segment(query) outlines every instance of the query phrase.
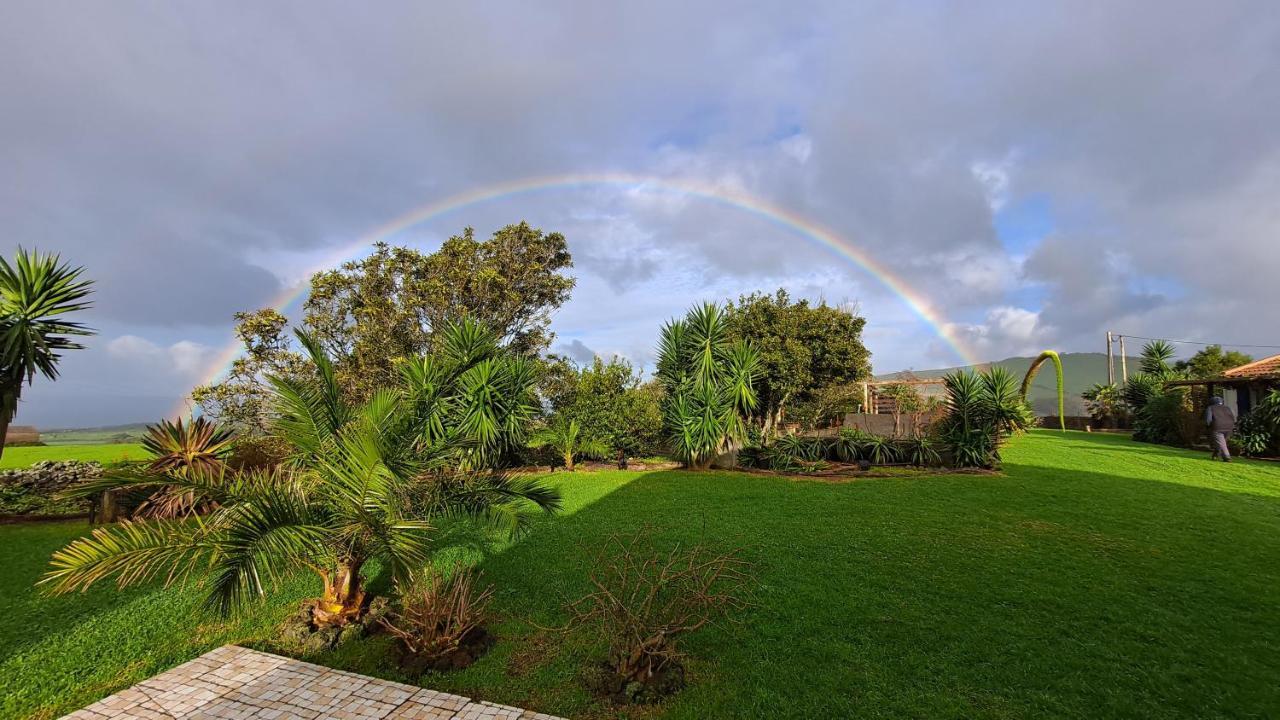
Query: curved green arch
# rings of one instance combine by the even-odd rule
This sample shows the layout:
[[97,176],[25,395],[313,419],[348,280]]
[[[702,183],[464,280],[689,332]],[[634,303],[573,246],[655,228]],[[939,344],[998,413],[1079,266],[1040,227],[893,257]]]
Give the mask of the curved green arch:
[[1041,353],[1032,363],[1022,382],[1021,389],[1021,396],[1024,402],[1026,401],[1032,381],[1043,363],[1047,360],[1052,360],[1056,371],[1057,395],[1057,405],[1060,428],[1065,431],[1064,379],[1062,363],[1058,353],[1052,350],[1046,350]]

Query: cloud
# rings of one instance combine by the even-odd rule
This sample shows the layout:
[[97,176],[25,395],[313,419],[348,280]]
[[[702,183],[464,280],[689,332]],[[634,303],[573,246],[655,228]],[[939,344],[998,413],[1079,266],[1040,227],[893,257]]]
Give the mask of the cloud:
[[[1036,343],[1065,350],[1094,348],[1102,331],[1275,344],[1257,309],[1280,305],[1280,253],[1274,252],[1280,190],[1280,14],[1264,1],[1140,3],[906,3],[878,6],[827,2],[745,7],[727,2],[610,4],[568,1],[494,8],[468,3],[384,2],[376,14],[343,2],[154,5],[126,0],[106,6],[17,3],[0,26],[0,164],[0,223],[11,243],[57,250],[97,280],[96,307],[85,319],[119,337],[148,338],[155,350],[135,344],[131,358],[192,377],[203,351],[173,349],[182,340],[214,348],[230,339],[231,313],[270,303],[315,259],[351,245],[391,219],[444,197],[518,179],[623,171],[751,194],[856,246],[922,295],[983,353],[1001,357]],[[859,301],[879,370],[952,362],[884,284],[777,219],[715,199],[649,187],[581,186],[518,192],[453,210],[393,238],[427,247],[470,223],[483,233],[520,218],[567,234],[580,288],[555,320],[559,333],[639,359],[650,356],[658,325],[694,302],[783,285],[806,294]],[[1013,253],[999,235],[993,215],[1030,197],[1044,197],[1053,209],[1053,230]],[[68,365],[64,382],[109,389],[136,382],[126,361],[100,342]]]
[[212,348],[187,340],[179,341],[167,346],[162,346],[144,338],[133,335],[122,335],[111,340],[106,346],[106,352],[115,359],[129,363],[141,369],[194,379],[207,365],[216,351]]
[[580,339],[575,339],[566,344],[561,344],[556,347],[556,352],[566,356],[580,365],[586,365],[591,363],[597,355],[595,351],[588,347]]

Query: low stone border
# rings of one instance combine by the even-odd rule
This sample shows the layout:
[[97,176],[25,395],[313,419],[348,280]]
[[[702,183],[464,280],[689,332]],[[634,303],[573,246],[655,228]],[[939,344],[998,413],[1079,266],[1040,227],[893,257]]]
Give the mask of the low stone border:
[[553,716],[341,671],[228,644],[68,715],[63,720],[467,720],[564,720]]

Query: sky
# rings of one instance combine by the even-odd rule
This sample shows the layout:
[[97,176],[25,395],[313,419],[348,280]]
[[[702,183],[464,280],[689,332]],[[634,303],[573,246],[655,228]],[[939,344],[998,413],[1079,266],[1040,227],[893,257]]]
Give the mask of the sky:
[[[858,308],[876,373],[962,364],[953,343],[975,358],[992,359],[1044,350],[1101,351],[1105,332],[1242,344],[1280,344],[1280,7],[1273,2],[896,2],[394,3],[57,2],[10,0],[0,27],[0,250],[11,256],[18,246],[58,252],[96,281],[95,307],[82,318],[98,330],[88,349],[66,356],[58,382],[39,381],[25,393],[15,422],[50,428],[148,421],[174,413],[193,384],[210,378],[231,338],[233,312],[267,306],[320,267],[361,254],[361,239],[397,217],[452,196],[538,177],[616,173],[651,180],[549,187],[455,207],[388,238],[429,251],[468,225],[484,235],[520,219],[567,236],[578,288],[554,319],[555,349],[581,359],[617,354],[651,367],[658,328],[694,303],[784,287],[794,295]],[[890,273],[942,321],[933,328],[875,275],[800,231],[730,204],[668,188],[673,185],[757,200],[827,232]]]

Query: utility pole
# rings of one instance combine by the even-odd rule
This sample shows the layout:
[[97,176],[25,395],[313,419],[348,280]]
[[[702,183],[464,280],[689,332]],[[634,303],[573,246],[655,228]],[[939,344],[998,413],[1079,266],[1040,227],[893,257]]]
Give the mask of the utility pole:
[[1123,384],[1127,384],[1127,359],[1125,347],[1125,339],[1123,335],[1119,335],[1119,347],[1121,367],[1121,376]]
[[1114,368],[1113,341],[1113,333],[1109,329],[1106,333],[1106,346],[1108,377],[1108,384],[1113,386],[1115,381]]

